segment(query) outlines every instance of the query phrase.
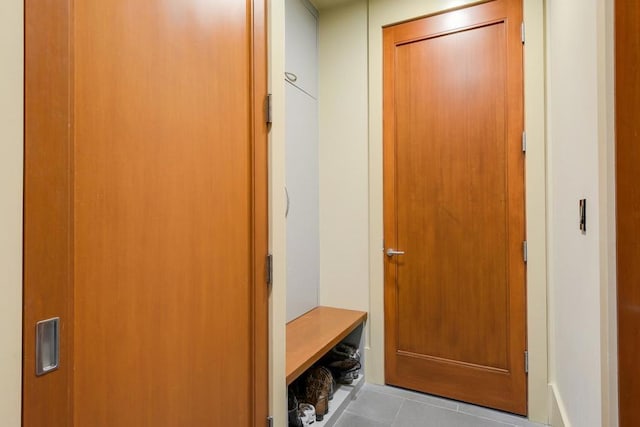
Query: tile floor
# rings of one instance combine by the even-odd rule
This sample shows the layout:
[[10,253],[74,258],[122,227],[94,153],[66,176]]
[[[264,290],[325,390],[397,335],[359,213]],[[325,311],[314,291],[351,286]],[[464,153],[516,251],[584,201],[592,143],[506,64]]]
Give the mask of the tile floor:
[[335,425],[337,427],[508,427],[542,427],[542,424],[533,423],[522,417],[441,398],[392,387],[369,384],[365,384],[357,398],[350,403]]

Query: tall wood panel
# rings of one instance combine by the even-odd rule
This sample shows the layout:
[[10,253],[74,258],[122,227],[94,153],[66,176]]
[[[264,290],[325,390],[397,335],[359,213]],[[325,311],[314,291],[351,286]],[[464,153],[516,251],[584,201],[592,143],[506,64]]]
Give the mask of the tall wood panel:
[[640,425],[640,413],[636,407],[640,397],[640,366],[637,361],[640,350],[640,239],[640,191],[638,175],[638,166],[640,162],[640,31],[640,3],[629,0],[617,0],[615,5],[616,77],[616,142],[617,262],[619,357],[619,384],[620,426],[625,427]]
[[[72,27],[71,6],[69,1],[44,1],[25,0],[25,137],[24,200],[24,241],[23,382],[23,408],[23,426],[36,426],[47,425],[53,427],[69,425],[72,404],[71,389],[73,358],[73,289],[72,178],[72,54],[70,48]],[[59,369],[41,377],[36,377],[35,350],[35,322],[59,316],[61,321],[60,357],[62,363]]]
[[[267,289],[265,281],[265,257],[267,253],[267,153],[263,103],[266,90],[266,33],[264,1],[152,1],[100,0],[88,2],[27,3],[27,75],[27,120],[25,222],[25,332],[43,317],[63,316],[61,369],[41,377],[25,377],[24,419],[27,426],[55,425],[100,426],[263,425],[267,414]],[[33,362],[33,338],[25,334],[25,374]]]

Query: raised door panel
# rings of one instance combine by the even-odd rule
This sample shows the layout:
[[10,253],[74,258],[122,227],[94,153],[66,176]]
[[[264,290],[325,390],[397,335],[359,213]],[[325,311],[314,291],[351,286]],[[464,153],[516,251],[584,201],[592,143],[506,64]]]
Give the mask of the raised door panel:
[[286,0],[285,43],[285,68],[289,81],[313,97],[317,99],[318,87],[318,25],[317,12],[307,0]]
[[318,306],[319,274],[319,181],[317,101],[291,84],[286,83],[286,182],[289,202],[286,222],[287,226],[287,322]]

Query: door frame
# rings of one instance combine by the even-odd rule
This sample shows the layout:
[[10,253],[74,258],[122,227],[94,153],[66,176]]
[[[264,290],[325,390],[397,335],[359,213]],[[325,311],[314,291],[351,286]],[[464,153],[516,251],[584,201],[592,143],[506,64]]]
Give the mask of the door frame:
[[[504,164],[506,224],[505,246],[507,295],[506,317],[510,319],[507,326],[506,367],[506,374],[497,375],[487,366],[471,369],[460,361],[442,360],[428,354],[417,356],[403,355],[398,346],[399,307],[397,309],[399,268],[395,259],[383,255],[385,270],[385,381],[390,384],[419,389],[470,402],[523,415],[527,415],[527,376],[525,364],[525,354],[527,350],[526,321],[526,261],[522,257],[522,242],[526,241],[525,218],[525,154],[521,148],[520,138],[524,128],[523,46],[520,41],[520,24],[513,19],[522,19],[522,5],[516,0],[494,0],[388,27],[384,30],[384,106],[383,152],[384,170],[384,248],[398,248],[399,210],[398,167],[397,104],[396,73],[399,47],[418,40],[425,41],[445,35],[449,36],[499,23],[504,27],[506,47],[504,61],[505,73],[503,83],[509,97],[503,99],[506,110]],[[432,381],[420,381],[403,372],[401,363],[412,364],[413,368],[430,372],[439,378]],[[489,389],[495,389],[500,384],[501,393],[481,393],[485,381],[490,383]],[[458,387],[463,383],[469,384],[469,392]]]
[[268,156],[268,141],[267,112],[264,107],[267,94],[268,64],[267,53],[267,0],[252,0],[253,18],[252,41],[252,59],[253,125],[252,133],[253,163],[253,255],[254,259],[253,326],[253,369],[254,385],[253,389],[254,407],[254,426],[262,426],[266,421],[270,407],[269,378],[269,298],[267,278],[267,257],[269,249],[269,230],[268,173],[269,169]]
[[[637,160],[639,151],[634,143],[638,138],[634,135],[639,126],[633,124],[640,111],[637,97],[640,80],[634,69],[640,62],[637,39],[627,36],[638,23],[638,14],[640,7],[634,2],[620,0],[615,2],[615,51],[613,61],[615,65],[614,87],[626,88],[634,86],[635,90],[626,90],[614,91],[616,117],[613,125],[615,129],[615,153],[613,161],[615,166],[615,233],[616,239],[614,252],[616,256],[617,296],[615,310],[618,318],[611,321],[617,322],[617,348],[612,351],[612,359],[618,370],[610,379],[618,379],[617,390],[608,391],[613,395],[617,392],[619,422],[621,427],[633,426],[639,418],[634,407],[634,400],[640,392],[637,382],[627,380],[638,376],[637,355],[638,344],[634,345],[633,332],[640,325],[640,318],[633,308],[639,303],[638,292],[633,290],[640,275],[638,260],[633,256],[638,254],[638,246],[635,236],[640,227],[640,223],[634,214],[640,206],[640,200],[632,184],[636,175]],[[617,361],[615,355],[617,349]]]
[[[540,0],[524,0],[524,20],[526,28],[526,42],[524,51],[525,119],[525,129],[527,133],[527,152],[525,178],[526,196],[526,221],[528,245],[527,284],[527,334],[529,346],[528,407],[530,420],[547,423],[549,414],[548,403],[549,394],[548,379],[547,283],[546,234],[546,156],[545,68],[544,27],[545,18],[544,2]],[[369,11],[369,95],[369,204],[370,220],[369,227],[370,249],[369,258],[370,290],[370,337],[367,349],[367,381],[384,384],[384,332],[383,263],[381,252],[383,246],[382,131],[382,29],[386,26],[458,8],[442,9],[430,2],[418,4],[401,3],[385,9],[384,5],[371,5]],[[461,8],[479,2],[467,0]]]
[[[28,422],[29,417],[51,412],[38,400],[39,395],[56,396],[58,425],[73,426],[73,341],[72,323],[65,320],[73,317],[73,211],[72,151],[73,143],[73,0],[35,6],[28,1],[24,5],[25,64],[24,95],[25,108],[24,125],[24,195],[23,279],[24,295],[22,302],[22,420]],[[264,106],[267,89],[267,0],[247,0],[252,12],[250,53],[252,74],[251,88],[253,104],[250,127],[252,143],[252,248],[253,280],[252,305],[253,365],[253,425],[263,426],[269,412],[269,313],[266,271],[269,232],[268,213],[268,155],[266,113]],[[34,318],[45,319],[54,316],[61,316],[61,367],[57,371],[40,378],[40,382],[34,382]],[[47,140],[51,143],[38,149],[46,154],[31,155],[32,146]],[[42,234],[49,236],[50,243],[43,243]],[[43,81],[47,82],[45,91],[38,90]],[[51,248],[61,250],[50,258]],[[53,296],[55,308],[48,303]],[[57,209],[52,216],[51,203]],[[53,281],[49,277],[53,270],[55,277]],[[52,16],[58,18],[53,26]],[[39,198],[49,193],[49,198]]]

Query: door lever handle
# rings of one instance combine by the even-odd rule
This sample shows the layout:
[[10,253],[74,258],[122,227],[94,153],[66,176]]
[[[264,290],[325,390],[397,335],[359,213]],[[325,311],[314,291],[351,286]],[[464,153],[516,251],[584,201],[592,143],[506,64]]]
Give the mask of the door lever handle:
[[386,254],[389,257],[400,255],[404,255],[406,253],[403,251],[401,251],[393,249],[389,248],[391,249],[387,249]]

